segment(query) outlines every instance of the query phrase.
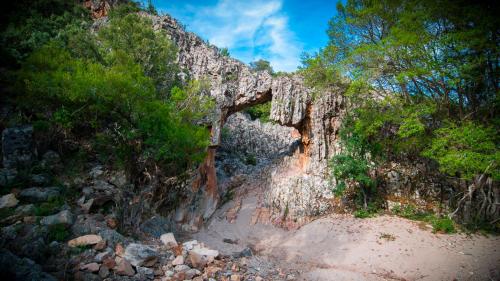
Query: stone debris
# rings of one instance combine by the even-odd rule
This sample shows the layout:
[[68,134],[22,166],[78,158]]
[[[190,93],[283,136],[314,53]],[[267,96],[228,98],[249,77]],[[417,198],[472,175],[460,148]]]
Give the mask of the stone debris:
[[156,259],[158,255],[158,252],[156,248],[151,246],[146,245],[137,243],[131,243],[125,248],[125,252],[123,258],[127,259],[132,265],[137,266],[141,266],[144,264],[150,263],[151,261]]
[[10,193],[10,194],[5,195],[0,198],[0,209],[15,207],[19,202],[19,200],[17,200],[14,194]]
[[70,226],[74,223],[74,217],[70,210],[64,210],[54,215],[48,216],[45,217],[40,220],[40,224],[48,226],[53,225],[64,225],[69,227]]
[[101,236],[100,235],[96,235],[90,234],[91,235],[86,235],[78,237],[69,241],[68,242],[68,246],[72,247],[85,246],[90,245],[94,245],[102,242],[103,240]]
[[177,247],[178,245],[173,233],[164,233],[166,234],[162,234],[160,237],[161,242],[170,249],[170,248]]

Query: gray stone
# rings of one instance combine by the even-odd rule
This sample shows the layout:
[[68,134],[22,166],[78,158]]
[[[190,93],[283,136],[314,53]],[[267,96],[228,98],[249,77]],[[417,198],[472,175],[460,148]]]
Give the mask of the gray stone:
[[2,133],[2,144],[3,164],[4,168],[11,169],[15,169],[20,167],[24,168],[29,167],[34,159],[34,151],[32,135],[33,135],[33,128],[30,124],[26,126],[15,127],[4,129]]
[[33,260],[26,258],[21,258],[13,254],[9,251],[4,249],[0,249],[0,272],[2,272],[2,280],[8,280],[31,281],[35,280],[40,281],[56,281],[56,279],[50,275],[42,271],[41,265],[36,264]]
[[19,200],[17,200],[14,194],[11,193],[0,197],[0,209],[7,208],[15,207],[19,202]]
[[49,180],[48,176],[41,174],[33,174],[31,178],[31,182],[35,185],[41,186],[45,186],[45,185],[49,184],[50,180]]
[[252,250],[248,247],[247,247],[240,252],[235,253],[233,256],[236,258],[247,257],[251,257],[253,254]]
[[17,215],[18,214],[22,216],[35,214],[34,213],[35,211],[35,206],[32,204],[28,204],[26,205],[22,205],[17,207],[15,211]]
[[156,238],[160,238],[161,235],[167,232],[169,232],[174,228],[173,225],[172,221],[164,217],[160,216],[155,216],[143,222],[140,226],[140,230],[145,233],[150,235]]
[[183,272],[187,271],[191,269],[189,266],[182,264],[183,265],[178,265],[174,267],[174,271],[177,272]]
[[49,216],[42,218],[40,222],[42,225],[46,225],[48,226],[58,224],[62,224],[66,226],[71,226],[74,222],[74,217],[72,213],[68,210],[64,210],[54,215]]
[[90,176],[95,179],[100,177],[100,176],[104,174],[103,167],[99,165],[94,167],[93,167],[89,173]]
[[33,187],[31,188],[23,189],[19,194],[19,198],[22,200],[29,202],[33,202],[34,203],[47,201],[60,195],[58,188],[54,187],[41,188],[37,187]]
[[47,150],[42,157],[41,165],[46,168],[52,169],[59,168],[59,167],[61,164],[61,159],[59,155],[59,154],[54,151],[51,150]]
[[156,248],[152,246],[142,244],[134,243],[130,243],[125,249],[125,253],[123,257],[129,261],[132,265],[136,266],[142,266],[146,262],[150,261],[153,259],[157,258],[159,254]]
[[126,241],[130,240],[119,233],[115,230],[109,229],[104,229],[98,232],[101,237],[103,237],[103,239],[107,241],[108,246],[114,248],[114,246],[118,243],[125,244]]
[[154,277],[154,270],[150,268],[138,266],[136,268],[137,274],[139,274],[141,278],[153,279]]
[[201,275],[201,271],[197,269],[190,269],[186,271],[185,272],[185,278],[187,279],[191,279],[197,276]]
[[113,256],[113,250],[109,248],[102,252],[97,254],[94,258],[95,261],[99,263],[101,263],[105,258]]
[[110,191],[114,189],[115,187],[109,183],[103,180],[95,180],[94,182],[93,189],[100,191]]
[[0,186],[7,186],[13,183],[16,178],[18,173],[16,169],[0,169]]

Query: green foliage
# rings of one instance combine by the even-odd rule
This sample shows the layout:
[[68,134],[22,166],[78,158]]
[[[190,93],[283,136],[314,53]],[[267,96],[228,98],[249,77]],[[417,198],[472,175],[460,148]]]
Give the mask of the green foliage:
[[[315,54],[304,56],[301,72],[307,84],[322,93],[335,92],[337,88],[345,89],[347,117],[343,125],[349,134],[341,134],[342,145],[347,148],[331,160],[332,174],[337,180],[336,194],[340,194],[349,186],[361,187],[356,190],[369,195],[370,170],[374,171],[377,165],[390,161],[400,162],[426,159],[438,162],[440,171],[454,177],[466,180],[467,186],[478,175],[484,173],[496,181],[500,180],[498,131],[500,123],[498,118],[500,74],[498,35],[500,22],[492,3],[444,1],[414,1],[410,0],[390,1],[349,0],[337,4],[337,15],[329,22],[329,44]],[[450,232],[449,221],[435,219],[435,228]],[[408,210],[402,210],[405,217],[425,219],[427,214],[413,214]],[[454,191],[463,193],[462,186],[456,185]],[[358,147],[358,152],[351,147]],[[480,209],[486,209],[484,204]]]
[[431,145],[423,153],[423,155],[437,161],[440,165],[440,170],[445,173],[467,179],[472,179],[475,175],[487,172],[496,180],[500,180],[500,154],[498,144],[498,133],[491,127],[485,127],[472,122],[465,122],[461,124],[451,123],[451,122],[434,132],[436,136],[432,141]]
[[225,57],[229,57],[230,55],[228,48],[224,47],[226,48],[221,48],[220,51],[220,55]]
[[57,224],[49,226],[48,239],[48,241],[55,241],[62,242],[66,240],[70,235],[70,232],[69,232],[64,224]]
[[369,210],[363,209],[359,209],[354,212],[354,217],[363,219],[366,218],[370,218],[375,216],[377,214],[375,213],[374,213]]
[[257,160],[255,156],[256,155],[251,154],[247,154],[245,160],[245,164],[250,165],[256,166],[255,165],[257,164]]
[[168,175],[181,172],[202,160],[209,142],[209,131],[199,124],[207,123],[215,103],[210,99],[207,81],[192,81],[184,85],[179,85],[176,77],[179,69],[176,63],[176,48],[162,31],[154,31],[150,19],[129,13],[136,8],[129,6],[121,6],[110,15],[110,22],[95,35],[80,27],[73,26],[29,56],[16,74],[18,92],[24,93],[19,97],[19,103],[24,111],[40,116],[47,116],[36,122],[48,122],[66,132],[91,138],[91,142],[101,160],[121,163],[133,170],[140,154],[156,161],[165,168]]
[[421,221],[426,222],[431,224],[433,228],[433,232],[452,233],[456,233],[455,224],[450,218],[446,217],[441,217],[431,213],[419,210],[412,204],[401,206],[396,206],[392,209],[392,213],[398,216],[412,220]]
[[86,25],[90,19],[88,12],[80,5],[73,1],[59,0],[44,0],[32,1],[23,0],[19,1],[15,1],[4,7],[3,15],[6,20],[6,24],[1,24],[0,43],[0,62],[2,66],[15,67],[33,51],[39,48],[48,42],[53,38],[59,36],[61,32],[71,25]]
[[261,59],[258,60],[250,63],[250,65],[251,69],[255,71],[266,71],[270,74],[273,74],[274,72],[274,71],[269,61]]
[[38,216],[45,216],[52,215],[58,212],[60,208],[60,207],[64,205],[64,199],[61,197],[54,197],[49,200],[49,201],[41,203],[35,206],[35,215]]
[[271,122],[270,118],[271,106],[271,101],[261,104],[255,105],[246,109],[245,108],[245,112],[249,114],[252,120],[258,119],[265,123],[270,122]]
[[455,228],[454,223],[450,218],[446,217],[441,218],[435,217],[433,217],[430,221],[433,228],[433,232],[439,232],[449,234],[454,233],[456,232]]
[[170,88],[176,84],[179,68],[175,62],[177,53],[176,48],[171,40],[169,40],[164,32],[153,30],[151,20],[136,14],[129,14],[122,16],[111,16],[110,23],[99,30],[98,38],[102,43],[103,47],[112,50],[108,55],[108,60],[112,62],[121,59],[121,53],[125,53],[132,58],[133,62],[141,66],[145,75],[151,78],[156,86],[158,91],[165,96]]
[[344,150],[333,157],[330,162],[330,166],[332,171],[332,175],[337,181],[337,186],[334,192],[340,196],[348,185],[354,185],[358,187],[364,198],[364,208],[367,209],[367,197],[375,185],[375,181],[369,176],[369,170],[372,165],[371,163],[376,155],[377,152],[375,148],[370,146],[363,135],[357,133],[353,128],[352,118],[351,120],[345,120],[345,121],[340,131],[341,141]]

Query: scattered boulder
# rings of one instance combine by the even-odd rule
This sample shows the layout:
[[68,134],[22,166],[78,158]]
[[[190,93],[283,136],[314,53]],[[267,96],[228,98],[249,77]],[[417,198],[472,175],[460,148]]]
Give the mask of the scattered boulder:
[[196,276],[202,275],[201,274],[201,272],[197,269],[190,269],[186,271],[185,272],[185,278],[188,279],[192,279]]
[[60,193],[58,189],[54,187],[41,188],[37,187],[31,187],[33,188],[28,188],[23,190],[19,193],[19,197],[20,199],[25,201],[34,203],[47,201],[60,195]]
[[99,243],[103,241],[102,237],[100,235],[88,234],[90,235],[86,235],[78,237],[69,241],[68,242],[68,246],[72,247],[85,246],[90,245],[94,245]]
[[97,254],[94,258],[95,261],[101,263],[105,259],[112,256],[112,251],[113,250],[109,249],[105,251]]
[[177,256],[172,262],[172,265],[175,266],[184,264],[184,257],[181,255]]
[[48,176],[47,176],[43,174],[35,174],[31,176],[31,180],[32,184],[40,186],[44,186],[49,184],[50,181]]
[[99,165],[92,168],[89,173],[89,176],[95,179],[99,177],[104,174],[103,167]]
[[140,230],[145,233],[154,237],[158,238],[163,234],[171,231],[172,230],[174,226],[172,221],[164,217],[160,216],[155,216],[143,222],[140,226]]
[[118,243],[125,244],[126,241],[130,241],[130,239],[125,237],[119,233],[115,230],[111,229],[104,229],[100,231],[98,231],[98,233],[103,239],[107,241],[108,246],[113,248]]
[[194,247],[193,249],[189,251],[189,259],[192,265],[197,268],[202,267],[209,263],[213,262],[215,258],[219,255],[219,251],[209,249],[204,247]]
[[109,276],[110,272],[108,267],[104,265],[101,265],[101,266],[98,273],[99,276],[104,279],[105,278]]
[[188,269],[192,269],[188,266],[183,264],[182,265],[178,265],[174,267],[174,271],[177,272],[184,272],[190,270]]
[[99,263],[93,262],[81,266],[80,269],[86,271],[94,273],[99,271],[100,267]]
[[124,276],[134,276],[135,274],[135,272],[130,262],[125,259],[121,259],[121,260],[117,265],[114,270],[116,274]]
[[27,215],[32,215],[35,211],[35,206],[32,204],[29,204],[25,205],[21,205],[16,208],[15,213],[22,216]]
[[160,239],[164,245],[166,245],[168,249],[175,247],[179,246],[178,245],[173,233],[165,233],[160,236]]
[[153,279],[154,277],[154,270],[152,269],[151,268],[138,266],[137,268],[136,266],[137,273],[139,274],[139,278],[142,280],[146,279],[145,278],[149,279]]
[[19,203],[19,199],[18,201],[13,193],[11,193],[6,195],[5,195],[0,198],[0,209],[14,207]]
[[52,169],[58,169],[61,165],[61,160],[60,156],[57,152],[50,150],[49,150],[43,154],[41,164],[42,167]]
[[6,186],[12,183],[13,183],[17,176],[17,170],[13,169],[0,169],[0,186]]
[[196,240],[190,240],[192,241],[187,241],[182,244],[184,249],[187,251],[188,251],[192,250],[195,246],[199,245],[198,241]]
[[54,215],[48,216],[43,218],[40,222],[43,225],[49,226],[52,225],[61,224],[67,226],[71,226],[74,222],[74,217],[72,213],[68,210],[64,210]]
[[50,275],[42,271],[41,265],[36,264],[33,260],[26,258],[20,258],[9,251],[4,249],[0,249],[0,269],[2,280],[9,280],[30,281],[34,280],[41,281],[56,281],[56,279]]
[[3,164],[4,168],[11,169],[15,169],[21,167],[29,167],[34,159],[34,149],[32,135],[33,137],[33,128],[30,124],[26,126],[14,127],[3,130],[2,135],[2,146]]
[[235,253],[232,255],[236,258],[247,257],[249,257],[253,255],[253,253],[250,247],[247,247],[240,252]]
[[132,265],[137,266],[135,267],[153,263],[154,264],[153,260],[156,262],[158,256],[158,252],[154,247],[142,244],[135,243],[131,243],[126,247],[125,252],[123,257],[128,260],[129,260]]

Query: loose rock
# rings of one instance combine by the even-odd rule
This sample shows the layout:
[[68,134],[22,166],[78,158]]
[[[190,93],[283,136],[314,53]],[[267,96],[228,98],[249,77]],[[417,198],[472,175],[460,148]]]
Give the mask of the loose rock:
[[17,200],[14,194],[10,193],[10,194],[5,195],[0,198],[0,209],[14,207],[19,203],[19,200]]
[[145,262],[149,262],[153,259],[157,258],[158,254],[157,250],[151,246],[135,243],[131,243],[126,247],[125,252],[123,256],[125,259],[129,260],[132,265],[137,266],[142,266]]
[[68,210],[64,210],[54,215],[48,216],[43,218],[40,222],[42,225],[46,225],[48,226],[57,224],[61,224],[67,226],[71,226],[74,222],[74,218],[72,213]]
[[103,241],[102,237],[98,235],[90,234],[88,235],[86,235],[78,237],[69,241],[68,242],[68,246],[73,247],[81,246],[94,245],[99,243]]
[[19,198],[25,201],[34,203],[47,201],[60,195],[60,193],[58,189],[54,187],[41,188],[37,187],[33,187],[26,189],[22,190],[19,194]]
[[178,245],[173,233],[165,233],[160,236],[160,239],[164,245],[165,245],[169,248],[177,247]]
[[125,259],[122,259],[118,264],[114,270],[116,274],[126,276],[134,276],[135,274],[135,272],[130,262]]

